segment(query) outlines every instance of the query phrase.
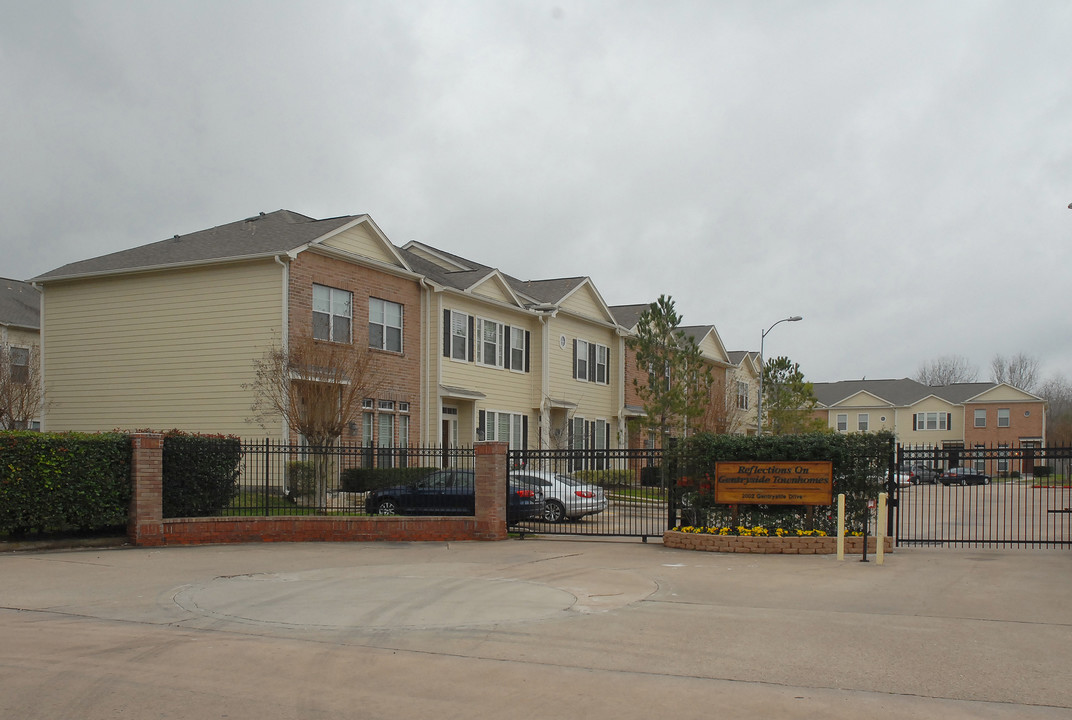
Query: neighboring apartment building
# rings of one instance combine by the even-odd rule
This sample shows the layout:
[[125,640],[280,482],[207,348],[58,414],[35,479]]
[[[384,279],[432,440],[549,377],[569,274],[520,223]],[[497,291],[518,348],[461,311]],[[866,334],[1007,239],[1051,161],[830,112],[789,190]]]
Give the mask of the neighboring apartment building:
[[755,435],[758,427],[757,407],[760,374],[759,353],[755,351],[729,351],[728,356],[732,367],[727,374],[727,392],[738,411],[736,419],[738,426],[733,432],[734,434]]
[[813,384],[819,403],[818,415],[826,421],[829,428],[837,432],[874,432],[882,430],[893,432],[898,442],[911,446],[932,447],[1040,447],[1045,436],[1046,404],[1043,399],[1003,383],[960,383],[942,387],[927,386],[910,379],[849,381]]
[[0,277],[0,391],[4,395],[0,400],[0,429],[39,429],[43,397],[39,381],[40,343],[40,292],[29,283]]
[[42,333],[45,387],[50,401],[43,424],[45,430],[177,429],[232,434],[250,438],[294,439],[281,418],[266,428],[251,420],[255,361],[289,338],[312,334],[317,340],[370,349],[381,390],[367,401],[364,422],[352,424],[348,439],[380,445],[416,442],[421,420],[419,385],[422,357],[420,280],[367,214],[319,220],[283,210],[64,266],[33,279],[42,290]]

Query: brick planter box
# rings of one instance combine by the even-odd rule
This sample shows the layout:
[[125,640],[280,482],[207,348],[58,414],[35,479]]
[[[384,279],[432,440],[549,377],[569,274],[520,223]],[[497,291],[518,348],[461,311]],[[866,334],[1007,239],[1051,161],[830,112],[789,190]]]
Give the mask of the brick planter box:
[[[663,536],[663,544],[667,547],[680,549],[730,553],[777,554],[837,554],[837,537],[800,537],[796,536],[776,537],[727,536],[671,531],[666,531]],[[845,554],[863,554],[862,537],[845,537]],[[884,552],[893,552],[893,537],[885,537]],[[873,553],[876,549],[876,538],[871,535],[868,539],[868,552]]]

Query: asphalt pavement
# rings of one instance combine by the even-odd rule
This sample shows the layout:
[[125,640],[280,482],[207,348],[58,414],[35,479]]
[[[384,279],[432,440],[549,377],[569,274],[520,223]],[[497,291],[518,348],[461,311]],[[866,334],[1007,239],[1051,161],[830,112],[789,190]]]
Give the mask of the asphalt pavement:
[[303,544],[0,552],[0,718],[219,718],[255,720],[341,718],[733,718],[1072,718],[1072,552],[1060,551],[901,549],[879,564],[855,557],[727,555],[668,549],[656,542],[530,538],[503,542]]

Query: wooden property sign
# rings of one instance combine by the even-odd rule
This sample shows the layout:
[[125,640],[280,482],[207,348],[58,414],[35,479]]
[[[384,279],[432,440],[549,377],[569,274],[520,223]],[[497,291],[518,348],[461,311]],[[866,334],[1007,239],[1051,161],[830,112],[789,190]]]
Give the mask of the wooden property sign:
[[833,500],[832,461],[783,462],[779,461],[735,461],[731,462],[717,462],[714,489],[716,503],[727,504],[831,505]]

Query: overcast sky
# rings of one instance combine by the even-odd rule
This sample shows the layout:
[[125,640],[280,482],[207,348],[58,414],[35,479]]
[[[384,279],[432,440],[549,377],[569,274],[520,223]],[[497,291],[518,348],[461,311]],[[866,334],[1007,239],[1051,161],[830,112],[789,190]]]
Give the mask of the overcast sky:
[[417,239],[526,279],[589,275],[609,305],[649,302],[664,293],[673,297],[687,324],[715,324],[728,349],[759,349],[762,329],[791,314],[805,320],[780,325],[766,337],[766,356],[789,355],[812,381],[913,376],[922,361],[951,353],[967,357],[986,379],[993,354],[1025,351],[1041,359],[1044,375],[1072,373],[1072,2],[1062,1],[544,2],[330,2],[125,2],[0,0],[1,276],[26,279],[72,262],[284,208],[319,218],[368,212],[396,245]]

